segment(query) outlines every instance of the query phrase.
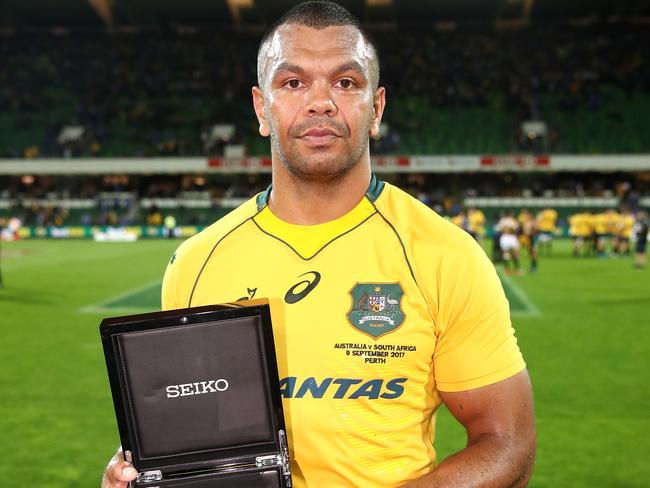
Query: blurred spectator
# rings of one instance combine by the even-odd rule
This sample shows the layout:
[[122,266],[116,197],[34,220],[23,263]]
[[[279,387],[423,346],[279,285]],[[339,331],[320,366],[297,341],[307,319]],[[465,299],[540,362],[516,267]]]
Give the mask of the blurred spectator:
[[[544,120],[548,125],[545,150],[598,150],[643,152],[650,150],[649,129],[626,130],[647,114],[650,86],[650,31],[642,26],[614,23],[573,26],[550,22],[521,29],[498,32],[488,25],[440,31],[402,26],[389,35],[376,36],[382,63],[382,83],[394,101],[384,116],[390,130],[372,145],[377,153],[421,152],[461,152],[478,147],[484,152],[538,149],[536,140],[519,139],[521,121]],[[131,156],[219,154],[221,149],[207,138],[206,130],[216,124],[234,124],[237,141],[245,143],[251,154],[268,153],[268,144],[257,135],[249,88],[256,83],[255,60],[259,39],[258,35],[230,30],[142,30],[131,32],[72,31],[67,34],[32,33],[5,33],[0,36],[0,157],[34,157],[59,155],[57,140],[61,127],[84,127],[83,138],[68,148],[72,156]],[[592,120],[599,113],[598,122],[584,128],[574,120]],[[616,127],[621,136],[610,142],[606,136]],[[486,133],[487,141],[474,141],[476,133]],[[590,137],[595,132],[604,137]]]

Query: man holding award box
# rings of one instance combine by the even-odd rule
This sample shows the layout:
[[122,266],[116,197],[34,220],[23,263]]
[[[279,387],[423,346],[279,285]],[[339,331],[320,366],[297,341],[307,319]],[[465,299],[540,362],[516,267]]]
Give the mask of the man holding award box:
[[[385,89],[379,86],[379,63],[375,48],[355,18],[332,2],[306,2],[291,9],[263,38],[258,55],[258,85],[251,90],[261,135],[271,138],[273,186],[181,245],[170,260],[163,284],[163,309],[176,309],[262,297],[270,300],[294,485],[298,488],[362,487],[525,486],[532,472],[535,453],[535,431],[530,381],[511,326],[508,304],[495,270],[479,245],[469,236],[402,191],[371,174],[368,137],[377,133],[385,106]],[[467,431],[467,447],[439,463],[433,446],[436,410],[443,402]],[[123,488],[137,475],[118,453],[105,472],[103,487]]]

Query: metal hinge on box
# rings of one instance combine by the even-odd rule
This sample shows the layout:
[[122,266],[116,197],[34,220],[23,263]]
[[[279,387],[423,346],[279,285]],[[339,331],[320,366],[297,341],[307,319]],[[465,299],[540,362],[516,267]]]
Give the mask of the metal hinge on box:
[[255,462],[257,467],[272,467],[276,466],[281,468],[282,475],[284,476],[288,486],[291,486],[290,471],[290,463],[286,438],[286,436],[283,430],[278,430],[278,438],[280,446],[280,453],[275,455],[260,456],[256,457]]
[[162,481],[163,477],[161,470],[153,470],[149,471],[145,471],[138,474],[137,481],[139,483],[145,483],[158,481]]
[[280,456],[282,460],[282,474],[285,478],[286,483],[288,487],[291,487],[290,461],[287,441],[285,432],[282,430],[278,430],[278,435],[280,447]]

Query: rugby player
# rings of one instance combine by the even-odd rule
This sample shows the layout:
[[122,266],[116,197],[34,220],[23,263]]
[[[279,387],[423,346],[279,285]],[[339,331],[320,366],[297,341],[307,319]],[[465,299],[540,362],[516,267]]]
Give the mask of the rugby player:
[[494,215],[491,227],[492,233],[492,260],[494,264],[498,264],[503,262],[503,254],[501,249],[500,242],[501,235],[499,227],[499,223],[506,213],[500,211],[498,214]]
[[591,217],[589,213],[584,212],[580,212],[569,217],[569,234],[573,240],[573,256],[578,257],[584,255],[585,251],[584,247],[592,233],[590,225]]
[[605,213],[606,217],[607,227],[607,231],[606,235],[609,248],[613,254],[617,255],[619,246],[619,230],[621,219],[621,214],[614,209],[608,209]]
[[[375,49],[355,19],[343,8],[328,2],[307,2],[291,9],[262,40],[258,56],[258,86],[253,88],[253,101],[261,135],[271,137],[272,186],[180,246],[168,265],[163,284],[163,308],[168,309],[263,297],[270,299],[295,488],[476,486],[491,487],[523,487],[531,475],[535,451],[535,432],[530,381],[510,323],[508,304],[494,267],[478,244],[471,237],[398,188],[381,181],[371,173],[368,139],[377,133],[385,105],[385,89],[379,86],[379,65]],[[443,402],[467,431],[467,447],[439,463],[433,448],[436,410]],[[117,454],[108,466],[103,482],[105,487],[122,488],[137,475]]]
[[629,208],[624,208],[621,214],[620,221],[618,228],[618,242],[617,249],[619,254],[624,255],[629,255],[631,247],[630,245],[633,233],[635,223],[635,219],[634,215]]
[[556,230],[556,225],[558,214],[556,210],[552,208],[545,208],[537,214],[537,226],[539,233],[539,238],[540,252],[544,250],[544,254],[549,255],[551,254],[553,237]]
[[647,244],[649,228],[648,216],[645,211],[638,211],[635,226],[635,238],[636,242],[635,247],[635,260],[634,264],[635,268],[640,269],[645,268],[647,261]]
[[609,223],[610,219],[607,212],[600,212],[592,215],[593,237],[594,248],[597,257],[602,258],[606,257],[606,252],[609,239]]
[[477,239],[477,235],[473,232],[470,221],[467,214],[463,209],[459,213],[451,218],[451,222],[455,225],[469,233],[473,238]]
[[506,274],[519,274],[520,270],[520,245],[518,237],[519,228],[519,224],[510,211],[506,211],[504,215],[497,224],[496,227],[500,235],[499,244],[502,254],[504,262],[504,267]]
[[476,207],[470,207],[467,213],[469,225],[471,232],[477,241],[481,243],[483,238],[485,237],[486,231],[485,227],[486,223],[486,218],[482,210]]
[[527,209],[522,209],[517,217],[520,227],[520,231],[519,240],[522,246],[527,252],[530,262],[530,272],[536,272],[538,263],[538,236],[537,221]]

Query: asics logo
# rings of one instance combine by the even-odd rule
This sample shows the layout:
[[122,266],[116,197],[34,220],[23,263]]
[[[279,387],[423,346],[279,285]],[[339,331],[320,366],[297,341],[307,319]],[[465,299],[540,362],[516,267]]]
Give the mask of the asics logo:
[[247,290],[248,296],[243,296],[237,299],[237,301],[242,301],[249,300],[253,299],[257,291],[257,288],[251,288],[247,287]]
[[294,304],[305,298],[317,286],[320,281],[321,277],[320,273],[313,271],[309,271],[299,276],[299,278],[309,275],[309,278],[300,281],[292,286],[286,293],[284,299],[287,304]]

